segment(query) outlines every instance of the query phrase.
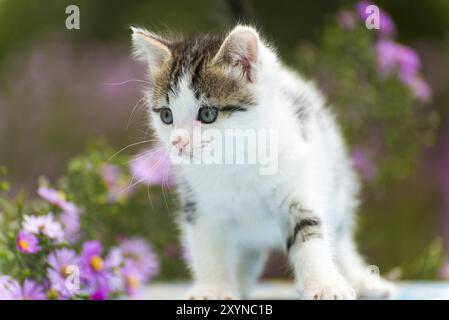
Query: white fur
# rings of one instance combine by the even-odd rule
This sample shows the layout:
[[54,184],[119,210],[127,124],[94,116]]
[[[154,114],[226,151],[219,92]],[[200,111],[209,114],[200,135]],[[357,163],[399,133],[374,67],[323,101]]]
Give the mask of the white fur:
[[[277,129],[279,133],[279,168],[277,174],[266,176],[260,175],[256,166],[242,165],[179,165],[175,168],[178,177],[187,181],[195,198],[197,220],[193,223],[180,223],[184,243],[192,256],[191,268],[195,285],[187,297],[198,299],[221,299],[246,297],[250,287],[257,279],[269,250],[276,248],[285,248],[288,234],[293,222],[282,203],[286,199],[295,199],[318,216],[322,223],[323,237],[292,245],[289,256],[301,297],[308,299],[351,299],[355,297],[354,287],[361,296],[368,293],[362,285],[365,274],[365,265],[355,250],[351,234],[357,202],[358,183],[352,169],[338,128],[321,95],[314,86],[283,66],[278,60],[273,50],[257,37],[257,59],[252,66],[255,80],[247,85],[257,98],[258,105],[211,126],[220,130],[227,128]],[[174,126],[163,125],[157,116],[153,117],[152,123],[159,138],[168,145],[171,129],[181,127],[190,130],[189,124],[195,117],[199,107],[186,80],[182,80],[178,96],[172,98],[172,110],[175,121]],[[303,123],[299,121],[289,97],[291,93],[301,95],[305,100],[309,115]],[[378,293],[385,296],[389,291],[391,285],[380,279],[377,285]],[[253,32],[257,34],[255,30],[244,26],[243,33]],[[242,27],[238,27],[230,34],[235,36]],[[339,178],[337,185],[335,178],[337,173]]]

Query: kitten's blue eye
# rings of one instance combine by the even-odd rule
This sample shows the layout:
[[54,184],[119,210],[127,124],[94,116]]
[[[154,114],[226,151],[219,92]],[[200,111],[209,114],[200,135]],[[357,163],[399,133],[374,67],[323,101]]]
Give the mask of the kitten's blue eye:
[[166,124],[172,124],[173,122],[173,118],[171,110],[168,108],[162,108],[160,111],[160,117],[162,122]]
[[212,123],[217,119],[218,115],[218,108],[214,107],[210,107],[209,106],[205,107],[201,107],[198,112],[198,120],[202,122],[207,124]]

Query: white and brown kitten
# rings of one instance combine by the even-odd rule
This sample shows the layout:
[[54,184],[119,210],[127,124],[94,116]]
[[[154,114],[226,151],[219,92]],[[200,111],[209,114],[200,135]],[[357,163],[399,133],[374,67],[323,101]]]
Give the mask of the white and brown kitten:
[[394,286],[381,278],[367,279],[366,266],[357,252],[353,240],[354,214],[357,208],[358,182],[352,168],[338,127],[322,96],[314,86],[283,65],[273,50],[252,27],[237,26],[225,37],[197,37],[189,39],[166,39],[142,29],[133,28],[132,36],[135,56],[147,64],[151,86],[146,91],[147,103],[152,114],[151,124],[161,142],[170,151],[175,147],[178,157],[192,158],[193,151],[203,152],[205,145],[213,149],[223,142],[210,139],[190,140],[195,125],[223,132],[227,129],[258,130],[277,130],[277,171],[272,174],[261,174],[257,165],[218,163],[211,164],[184,162],[175,166],[180,202],[179,224],[184,243],[191,255],[190,265],[195,284],[186,298],[197,299],[236,299],[248,296],[250,287],[257,280],[270,250],[281,247],[288,254],[300,295],[303,299],[352,299],[358,296],[386,296],[392,292]]

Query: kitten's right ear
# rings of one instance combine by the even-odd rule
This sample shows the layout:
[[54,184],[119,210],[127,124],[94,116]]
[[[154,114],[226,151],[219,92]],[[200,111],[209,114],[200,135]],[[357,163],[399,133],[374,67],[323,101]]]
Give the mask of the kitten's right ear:
[[163,64],[169,60],[171,56],[171,52],[166,41],[160,37],[145,30],[140,28],[131,27],[132,31],[133,53],[137,60],[142,61],[148,64],[151,71],[159,69]]

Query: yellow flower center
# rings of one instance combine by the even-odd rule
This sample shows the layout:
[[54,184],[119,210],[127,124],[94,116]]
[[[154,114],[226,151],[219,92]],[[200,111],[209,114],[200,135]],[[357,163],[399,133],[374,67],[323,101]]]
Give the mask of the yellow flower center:
[[47,298],[51,300],[57,300],[59,298],[59,294],[58,293],[55,289],[51,289],[47,294]]
[[71,275],[70,268],[68,266],[64,266],[63,269],[62,267],[60,273],[62,277],[66,278],[70,276]]
[[93,258],[92,256],[90,263],[92,268],[96,271],[101,271],[103,268],[103,260],[102,258],[98,256],[94,256]]
[[138,278],[134,276],[128,276],[127,279],[128,284],[130,288],[136,289],[140,286],[140,282]]
[[22,239],[22,240],[19,241],[19,247],[23,250],[25,251],[29,249],[29,245],[27,241]]
[[65,200],[66,198],[66,194],[64,192],[60,191],[58,191],[57,194],[58,198],[62,200]]

